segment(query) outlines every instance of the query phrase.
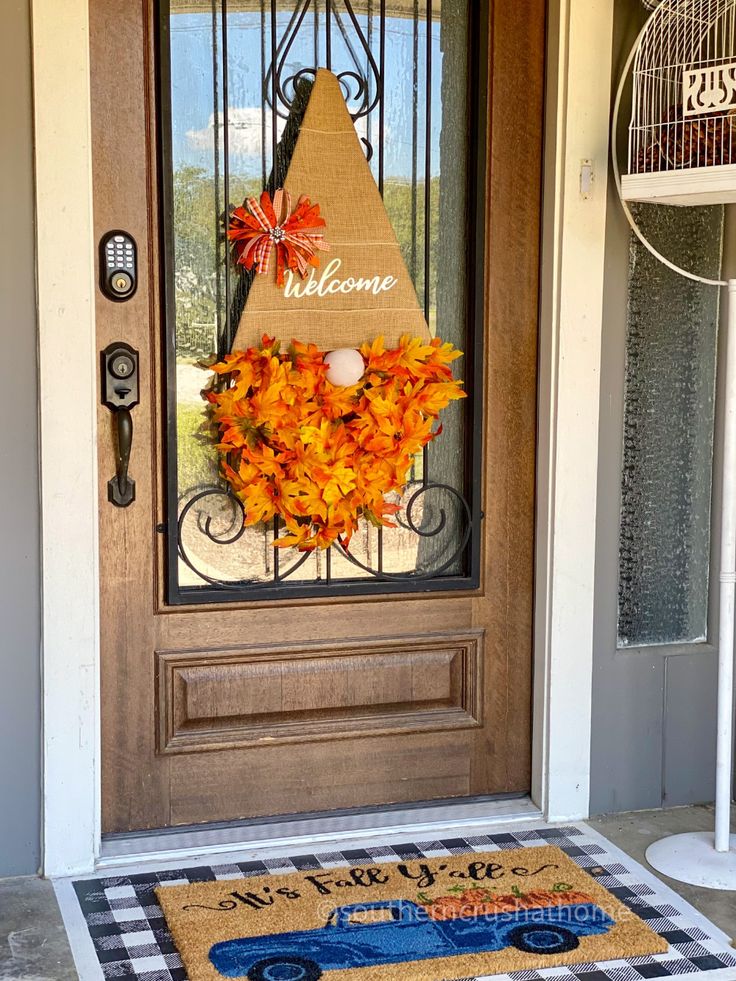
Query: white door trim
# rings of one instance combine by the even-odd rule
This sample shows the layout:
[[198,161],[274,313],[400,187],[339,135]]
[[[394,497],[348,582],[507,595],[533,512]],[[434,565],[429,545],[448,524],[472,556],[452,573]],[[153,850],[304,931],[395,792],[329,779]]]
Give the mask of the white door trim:
[[[537,493],[535,676],[532,797],[551,822],[587,817],[590,795],[594,602],[601,353],[614,0],[551,0],[549,20],[540,334]],[[591,190],[583,196],[580,181],[583,160],[592,164],[594,179]]]
[[[94,305],[95,245],[93,231],[87,0],[41,0],[31,0],[33,24],[43,560],[43,736],[44,758],[43,870],[52,877],[93,870],[100,852],[100,781],[96,412],[98,392]],[[541,326],[536,640],[533,799],[550,820],[586,817],[588,811],[599,386],[609,88],[613,0],[551,0],[551,17],[543,295]],[[583,201],[578,192],[579,163],[592,158],[599,177],[591,199]]]
[[32,20],[37,243],[42,541],[43,733],[43,868],[47,874],[67,874],[92,868],[100,839],[98,576],[96,410],[98,385],[94,311],[94,245],[93,241],[90,100],[87,0],[32,0]]

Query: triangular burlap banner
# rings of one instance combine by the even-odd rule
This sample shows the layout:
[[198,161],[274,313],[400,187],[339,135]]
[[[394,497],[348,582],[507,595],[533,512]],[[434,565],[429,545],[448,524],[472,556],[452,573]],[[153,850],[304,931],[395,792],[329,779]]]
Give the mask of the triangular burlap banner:
[[357,346],[382,334],[390,347],[405,333],[429,339],[430,334],[389,219],[343,97],[338,79],[329,70],[318,70],[284,185],[295,203],[301,195],[307,195],[327,222],[324,236],[332,251],[319,253],[320,268],[313,271],[307,281],[287,274],[286,289],[276,286],[274,270],[255,276],[232,347],[241,350],[258,343],[264,332],[288,344],[292,339],[315,343],[321,351]]

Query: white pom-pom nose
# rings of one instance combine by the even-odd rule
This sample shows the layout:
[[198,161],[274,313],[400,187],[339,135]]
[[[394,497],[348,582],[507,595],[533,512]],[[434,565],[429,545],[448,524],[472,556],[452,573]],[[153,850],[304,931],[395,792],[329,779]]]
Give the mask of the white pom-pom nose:
[[365,364],[362,356],[358,350],[345,348],[334,350],[325,355],[324,361],[328,368],[326,375],[327,381],[336,386],[349,387],[355,385],[363,376],[365,369]]

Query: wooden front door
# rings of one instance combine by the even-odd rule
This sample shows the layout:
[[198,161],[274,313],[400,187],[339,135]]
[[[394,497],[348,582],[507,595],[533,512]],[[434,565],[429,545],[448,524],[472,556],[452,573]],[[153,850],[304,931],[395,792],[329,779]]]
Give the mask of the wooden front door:
[[[473,0],[137,0],[91,0],[94,215],[102,250],[96,310],[100,351],[122,341],[138,356],[138,398],[128,414],[99,402],[100,577],[102,670],[103,832],[108,833],[430,800],[528,791],[530,784],[532,602],[538,264],[541,172],[544,0],[477,2]],[[230,350],[248,283],[229,260],[222,227],[246,194],[278,184],[291,129],[298,129],[297,92],[319,66],[337,73],[431,331],[466,352],[458,367],[470,397],[446,411],[443,433],[414,461],[396,529],[360,528],[349,548],[301,554],[273,548],[279,525],[243,527],[243,512],[222,480],[200,390],[209,376],[196,363]],[[136,399],[118,384],[131,367],[124,357],[122,367],[101,363],[100,394],[106,379],[123,406]],[[108,251],[113,269],[130,258],[135,289],[123,277],[104,294]],[[135,496],[119,463],[133,424],[129,469]]]

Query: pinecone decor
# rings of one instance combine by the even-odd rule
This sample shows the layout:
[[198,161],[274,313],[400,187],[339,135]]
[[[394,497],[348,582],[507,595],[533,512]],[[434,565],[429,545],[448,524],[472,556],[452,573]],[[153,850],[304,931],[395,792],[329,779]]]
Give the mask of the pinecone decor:
[[735,110],[713,114],[707,117],[683,118],[682,104],[669,108],[665,122],[659,127],[653,139],[639,154],[637,161],[637,173],[646,173],[715,166],[736,163],[736,119]]

